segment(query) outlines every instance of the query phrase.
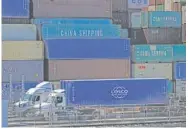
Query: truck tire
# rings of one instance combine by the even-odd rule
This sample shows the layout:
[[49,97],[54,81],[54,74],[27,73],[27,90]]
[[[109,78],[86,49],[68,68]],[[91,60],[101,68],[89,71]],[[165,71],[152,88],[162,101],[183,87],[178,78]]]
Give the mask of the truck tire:
[[95,120],[100,119],[100,112],[98,111],[94,111],[92,114],[92,118]]

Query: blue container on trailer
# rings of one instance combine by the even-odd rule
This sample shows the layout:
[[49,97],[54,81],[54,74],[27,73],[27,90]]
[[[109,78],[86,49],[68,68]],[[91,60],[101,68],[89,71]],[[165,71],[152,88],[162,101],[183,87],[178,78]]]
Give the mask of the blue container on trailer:
[[186,61],[186,45],[182,44],[180,45],[173,45],[173,61]]
[[2,17],[5,18],[30,18],[30,0],[2,0]]
[[2,127],[8,127],[8,100],[2,100]]
[[37,40],[37,30],[35,25],[29,24],[2,24],[2,40],[15,41],[24,41],[33,40]]
[[32,19],[32,24],[38,24],[36,25],[45,24],[78,24],[76,25],[81,24],[101,24],[105,25],[108,24],[112,24],[112,20],[108,19],[88,19],[82,18],[84,19],[78,18],[38,18],[36,19]]
[[93,59],[130,59],[130,46],[131,48],[129,39],[52,39],[50,40],[45,40],[46,52],[46,56],[44,56],[48,59]]
[[[12,91],[12,97],[15,101],[19,100],[21,96],[20,96],[22,92],[22,83],[21,81],[19,82],[12,82],[12,87],[11,85]],[[10,87],[10,82],[3,82],[2,85],[2,97],[4,100],[8,100],[9,99]],[[25,91],[29,90],[31,88],[37,87],[35,86],[40,82],[23,82],[23,84]]]
[[42,38],[43,40],[48,39],[54,39],[71,38],[120,38],[121,36],[121,27],[117,25],[81,25],[71,24],[67,25],[57,24],[45,24],[43,25],[42,26]]
[[177,79],[186,80],[186,62],[176,62],[174,65],[174,79]]
[[172,53],[173,55],[173,52],[172,45],[135,45],[133,46],[132,57],[132,61],[135,62],[172,62],[173,58]]
[[174,27],[181,28],[181,12],[165,11],[154,11],[152,12],[142,12],[142,21],[143,27],[147,27],[145,28],[152,27]]
[[159,79],[155,78],[157,79],[113,79],[85,80],[65,80],[61,81],[62,90],[63,89],[65,89],[66,93],[66,101],[67,105],[73,106],[76,105],[106,105],[127,104],[168,104],[168,94],[167,92],[168,88],[169,80],[163,79]]

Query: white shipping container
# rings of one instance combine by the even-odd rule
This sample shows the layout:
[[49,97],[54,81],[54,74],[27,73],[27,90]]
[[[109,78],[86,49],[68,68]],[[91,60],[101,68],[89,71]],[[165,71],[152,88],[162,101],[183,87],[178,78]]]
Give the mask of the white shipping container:
[[186,22],[186,6],[182,6],[182,24],[185,24]]
[[165,0],[165,11],[172,11],[172,7],[173,1],[171,0]]
[[181,95],[182,96],[186,95],[186,81],[184,80],[176,80],[175,87],[175,92],[177,95]]
[[132,76],[135,78],[166,78],[172,80],[172,63],[135,63],[137,64],[132,64]]

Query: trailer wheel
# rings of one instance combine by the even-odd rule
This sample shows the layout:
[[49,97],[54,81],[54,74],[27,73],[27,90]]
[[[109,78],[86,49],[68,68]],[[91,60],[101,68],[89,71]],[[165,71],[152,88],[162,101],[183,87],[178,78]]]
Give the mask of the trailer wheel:
[[93,111],[92,118],[96,120],[96,119],[100,119],[100,112],[96,111],[94,113]]

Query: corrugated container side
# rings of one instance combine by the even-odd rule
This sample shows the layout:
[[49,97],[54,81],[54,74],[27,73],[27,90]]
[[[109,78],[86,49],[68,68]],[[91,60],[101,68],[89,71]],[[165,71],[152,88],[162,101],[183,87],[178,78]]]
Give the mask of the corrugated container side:
[[126,0],[112,0],[112,11],[115,12],[119,12],[117,11],[123,12],[128,10],[128,1]]
[[24,18],[2,18],[2,24],[31,24],[31,23],[30,19]]
[[63,18],[61,17],[72,18],[76,17],[85,18],[111,18],[112,14],[112,0],[67,0],[58,0],[54,1],[48,0],[32,0],[33,2],[33,14],[34,18],[45,18],[43,17],[52,18]]
[[149,4],[149,0],[128,0],[128,8],[131,9],[140,9],[144,7],[147,7]]
[[19,41],[36,40],[37,38],[37,30],[35,25],[29,24],[2,24],[2,40],[15,41]]
[[3,82],[7,82],[10,81],[10,76],[12,76],[12,82],[22,81],[22,77],[24,76],[24,81],[41,81],[45,80],[43,78],[43,61],[2,61],[2,80]]
[[182,96],[186,96],[186,81],[184,80],[176,80],[175,85],[175,91],[177,92],[174,92],[178,95]]
[[48,39],[54,39],[71,38],[120,38],[121,34],[121,26],[115,25],[79,25],[79,26],[75,24],[64,25],[62,24],[46,24],[42,25],[42,38],[43,40]]
[[182,6],[182,24],[186,24],[186,6]]
[[181,44],[182,42],[181,29],[179,28],[150,28],[148,29],[143,29],[144,33],[146,39],[148,44]]
[[2,59],[5,60],[43,60],[44,58],[44,45],[42,41],[3,41],[2,44]]
[[5,18],[30,18],[30,0],[14,0],[16,1],[10,0],[2,0],[2,17]]
[[[62,81],[61,84],[63,84],[67,92],[66,96],[67,100],[67,105],[71,106],[78,105],[114,105],[118,104],[119,105],[123,104],[124,105],[129,104],[127,105],[134,104],[168,104],[168,99],[167,95],[168,95],[166,92],[168,88],[167,84],[167,80],[163,79],[134,79],[136,80],[131,79],[127,80],[122,79],[120,80],[74,80]],[[122,95],[121,93],[124,91]],[[121,94],[117,94],[117,92],[119,93]]]
[[173,50],[171,45],[133,45],[132,48],[133,48],[132,53],[132,61],[135,62],[172,62],[173,58],[172,59]]
[[152,6],[148,6],[148,11],[156,11],[156,6],[154,5],[150,5]]
[[182,21],[181,20],[181,12],[177,12],[167,11],[166,12],[162,11],[156,11],[152,12],[149,12],[149,18],[148,16],[149,23],[149,27],[175,27],[180,28],[181,26]]
[[140,10],[145,12],[146,11],[147,12],[148,11],[148,7],[145,7]]
[[37,19],[33,19],[31,20],[32,24],[40,25],[41,24],[78,24],[76,25],[81,24],[81,25],[84,24],[101,24],[105,25],[108,24],[112,24],[112,20],[110,19],[104,19],[88,18],[89,19],[83,18],[35,18]]
[[127,11],[125,12],[113,12],[112,15],[113,24],[120,24],[122,28],[128,28],[129,26],[129,18],[130,20],[129,15]]
[[174,79],[182,80],[186,80],[186,62],[176,62],[174,65]]
[[44,56],[48,59],[93,59],[130,59],[130,50],[131,52],[130,40],[128,39],[55,39],[53,40],[46,40],[45,42],[46,52],[46,56]]
[[129,29],[129,36],[131,39],[131,44],[146,44],[147,43],[146,38],[144,34],[144,33],[143,29]]
[[186,41],[186,24],[183,24],[182,27],[182,42],[185,43]]
[[142,28],[148,28],[149,24],[149,14],[147,10],[146,12],[144,11],[142,12],[141,13],[141,22]]
[[164,11],[164,5],[157,5],[156,7],[156,11]]
[[172,63],[135,63],[137,64],[132,64],[132,74],[134,78],[165,78],[171,80],[172,80]]
[[182,7],[181,3],[173,3],[173,11],[177,11],[181,12],[182,11]]
[[185,44],[181,44],[177,45],[173,45],[173,61],[186,61],[186,48]]
[[164,4],[164,1],[166,0],[149,0],[149,5],[157,5]]
[[141,12],[133,12],[129,15],[131,15],[131,23],[130,27],[133,28],[141,28]]
[[121,29],[121,38],[128,38],[128,29]]
[[165,11],[173,11],[173,1],[171,0],[165,0]]
[[[71,79],[69,80],[76,79],[104,79],[123,78],[130,78],[130,60],[122,59],[97,59],[93,60],[48,60],[48,68],[43,71],[48,72],[48,76],[48,77],[45,77],[46,81],[47,79],[51,81],[54,80],[60,80]],[[45,74],[46,76],[47,76],[47,74]]]
[[[12,99],[15,101],[19,101],[20,97],[21,97],[23,92],[22,91],[22,86],[23,84],[25,90],[24,92],[30,89],[30,88],[34,88],[39,82],[25,82],[22,84],[21,80],[20,82],[12,82],[12,87],[11,85],[12,91],[11,96],[12,94]],[[9,100],[10,88],[10,82],[3,82],[2,85],[2,95],[3,99],[8,100]]]

